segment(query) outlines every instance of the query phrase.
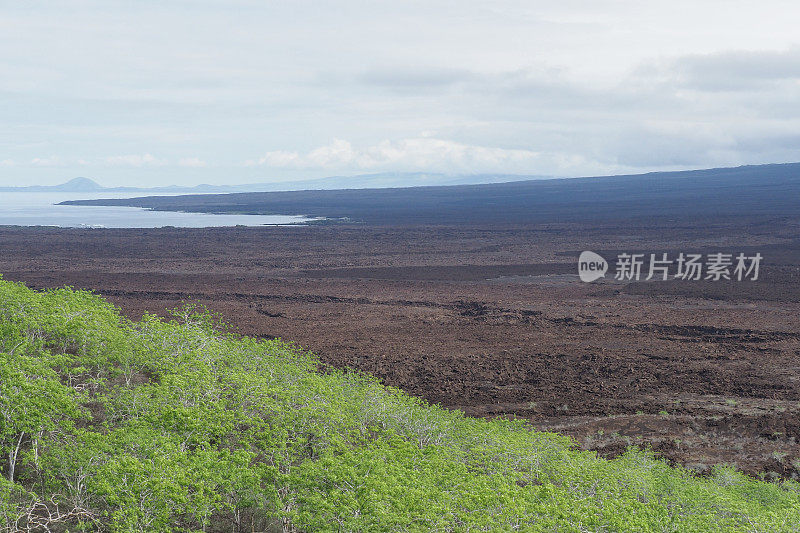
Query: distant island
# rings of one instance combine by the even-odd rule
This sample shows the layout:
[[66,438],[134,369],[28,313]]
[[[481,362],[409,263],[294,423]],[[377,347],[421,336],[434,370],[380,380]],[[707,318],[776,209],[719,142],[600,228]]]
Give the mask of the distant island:
[[501,174],[448,174],[415,172],[411,173],[395,172],[387,172],[352,176],[334,176],[304,180],[284,181],[231,185],[200,184],[195,186],[185,186],[173,185],[149,188],[128,186],[116,187],[105,187],[93,180],[85,177],[77,177],[62,184],[49,186],[41,185],[14,187],[0,187],[0,192],[121,192],[144,193],[222,193],[321,190],[382,188],[420,186],[502,183],[523,180],[552,178],[549,176]]
[[190,193],[195,192],[242,192],[242,190],[251,190],[250,187],[257,187],[257,185],[229,186],[219,186],[204,184],[189,187],[173,185],[161,187],[146,188],[142,187],[105,187],[93,180],[85,177],[76,177],[62,184],[49,186],[45,185],[40,185],[13,187],[0,187],[0,192],[107,192],[130,192],[134,193],[149,192],[167,193],[180,192]]
[[77,177],[63,184],[50,186],[39,185],[18,187],[0,187],[0,192],[90,192],[108,190],[92,180],[84,177]]

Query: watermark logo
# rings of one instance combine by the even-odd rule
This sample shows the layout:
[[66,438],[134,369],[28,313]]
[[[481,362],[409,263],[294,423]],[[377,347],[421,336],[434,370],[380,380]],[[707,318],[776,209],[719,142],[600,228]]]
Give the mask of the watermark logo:
[[[759,277],[759,270],[763,256],[759,253],[749,256],[744,254],[712,253],[704,255],[697,253],[681,253],[671,259],[667,253],[654,254],[632,253],[619,253],[616,258],[614,279],[619,281],[662,280],[708,280],[712,281],[729,280],[741,281],[746,280],[756,281]],[[592,282],[605,276],[609,266],[603,257],[591,251],[585,251],[580,254],[578,269],[580,279],[585,282]]]
[[580,279],[584,282],[591,282],[603,277],[604,277],[608,269],[608,264],[604,258],[598,254],[590,251],[583,251],[580,255],[579,260],[578,271]]

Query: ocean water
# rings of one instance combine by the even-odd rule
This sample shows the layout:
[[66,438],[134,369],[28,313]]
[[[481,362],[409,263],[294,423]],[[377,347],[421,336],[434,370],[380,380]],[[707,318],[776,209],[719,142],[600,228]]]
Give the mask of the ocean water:
[[110,198],[128,198],[137,195],[129,193],[114,193],[0,192],[0,225],[102,228],[155,228],[169,226],[191,228],[234,226],[238,225],[251,226],[296,224],[310,221],[307,217],[287,215],[222,215],[198,213],[170,212],[155,211],[134,207],[122,207],[55,205],[67,200]]

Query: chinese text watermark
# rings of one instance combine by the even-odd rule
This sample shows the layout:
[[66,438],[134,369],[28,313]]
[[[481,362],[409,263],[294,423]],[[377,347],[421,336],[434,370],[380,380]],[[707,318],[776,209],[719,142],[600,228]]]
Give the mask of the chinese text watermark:
[[[759,252],[753,255],[726,253],[721,252],[705,254],[680,252],[677,256],[670,257],[668,253],[621,253],[616,256],[614,279],[621,281],[660,280],[676,279],[681,280],[708,280],[712,281],[727,280],[741,281],[746,280],[754,281],[758,279],[760,265],[763,258]],[[589,251],[583,251],[579,258],[578,272],[581,281],[590,282],[604,277],[609,268],[608,262],[599,254]]]

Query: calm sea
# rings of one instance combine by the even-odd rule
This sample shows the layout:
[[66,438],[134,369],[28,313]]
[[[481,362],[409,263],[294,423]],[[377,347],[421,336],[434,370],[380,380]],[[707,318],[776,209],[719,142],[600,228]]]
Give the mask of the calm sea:
[[75,227],[102,228],[155,228],[168,226],[192,228],[205,227],[278,225],[302,223],[311,220],[302,216],[280,215],[219,215],[213,214],[153,211],[134,207],[121,207],[54,205],[67,200],[110,198],[128,198],[136,195],[129,193],[62,193],[0,192],[0,225]]

